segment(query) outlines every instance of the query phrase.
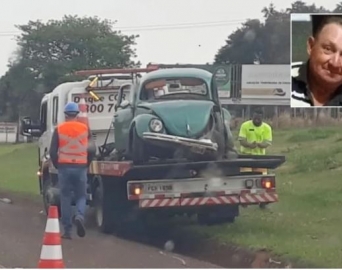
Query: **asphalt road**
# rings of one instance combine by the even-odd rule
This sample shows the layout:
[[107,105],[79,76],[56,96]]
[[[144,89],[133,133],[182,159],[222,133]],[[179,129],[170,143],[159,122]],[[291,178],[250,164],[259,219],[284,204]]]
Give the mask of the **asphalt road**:
[[[219,268],[217,266],[180,255],[165,252],[156,248],[133,242],[108,235],[104,235],[91,228],[87,232],[86,238],[79,238],[75,235],[73,240],[63,240],[62,249],[64,261],[66,268]],[[46,217],[41,212],[42,209],[40,205],[26,200],[20,201],[14,199],[12,204],[8,204],[0,202],[0,267],[3,266],[7,268],[36,268],[39,259],[46,222]]]

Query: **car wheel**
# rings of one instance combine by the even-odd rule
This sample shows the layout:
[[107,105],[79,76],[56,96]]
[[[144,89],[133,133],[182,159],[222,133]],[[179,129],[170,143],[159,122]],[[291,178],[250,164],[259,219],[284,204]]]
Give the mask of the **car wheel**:
[[110,196],[104,192],[107,192],[102,187],[98,186],[96,189],[94,196],[95,218],[97,226],[101,232],[108,234],[113,232],[115,227],[114,215],[115,211],[113,209],[115,206],[115,202],[113,201],[114,197],[113,194]]
[[133,129],[132,139],[131,146],[131,150],[132,160],[134,164],[141,164],[147,161],[145,150],[144,143],[138,135],[135,129]]
[[44,209],[47,216],[49,211],[50,206],[57,206],[59,218],[61,217],[61,210],[59,196],[59,189],[53,185],[52,178],[51,180],[52,177],[49,173],[43,181],[43,188],[42,193]]

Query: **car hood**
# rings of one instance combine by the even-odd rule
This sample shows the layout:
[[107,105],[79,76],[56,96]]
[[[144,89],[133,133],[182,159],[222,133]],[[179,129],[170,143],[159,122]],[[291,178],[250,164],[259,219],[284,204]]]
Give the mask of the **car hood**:
[[174,100],[170,101],[166,101],[151,103],[146,103],[139,105],[153,111],[163,122],[168,132],[168,134],[173,135],[185,137],[193,137],[199,135],[205,128],[209,120],[210,115],[212,108],[215,104],[211,101],[187,100]]

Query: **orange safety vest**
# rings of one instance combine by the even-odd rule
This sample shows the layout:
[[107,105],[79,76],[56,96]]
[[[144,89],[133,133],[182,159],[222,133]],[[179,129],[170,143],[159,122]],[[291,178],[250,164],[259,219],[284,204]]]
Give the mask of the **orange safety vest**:
[[71,121],[69,122],[65,122],[57,126],[59,140],[58,159],[58,164],[87,164],[87,158],[88,152],[87,154],[88,144],[88,128],[85,124],[75,121]]

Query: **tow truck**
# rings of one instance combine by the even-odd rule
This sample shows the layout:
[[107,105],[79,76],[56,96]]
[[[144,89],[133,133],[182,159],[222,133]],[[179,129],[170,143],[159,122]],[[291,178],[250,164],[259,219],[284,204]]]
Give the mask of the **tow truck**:
[[[90,165],[88,172],[88,193],[87,204],[95,209],[96,224],[101,232],[108,233],[117,232],[131,222],[140,221],[150,214],[157,216],[196,215],[200,224],[215,224],[225,222],[232,223],[239,214],[239,206],[257,205],[261,203],[274,203],[278,201],[278,195],[276,191],[276,179],[275,174],[271,173],[265,175],[255,172],[241,172],[242,167],[275,169],[285,162],[285,156],[275,155],[257,156],[239,155],[235,158],[231,159],[208,161],[192,161],[181,159],[159,160],[151,160],[142,164],[137,164],[128,159],[112,160],[108,159],[108,153],[115,151],[115,139],[113,129],[115,122],[113,116],[120,106],[116,101],[123,98],[130,101],[136,92],[143,73],[153,73],[157,68],[153,68],[90,70],[80,71],[75,74],[82,76],[90,76],[85,80],[62,84],[56,87],[52,92],[45,95],[40,103],[41,110],[39,123],[34,123],[30,117],[24,117],[21,121],[21,134],[25,136],[39,137],[38,174],[39,186],[46,212],[50,205],[60,206],[57,170],[53,166],[49,158],[48,151],[52,132],[56,125],[64,121],[63,107],[68,101],[86,102],[88,106],[87,112],[90,126],[97,148],[97,155]],[[126,86],[134,83],[137,87],[127,90]]]

